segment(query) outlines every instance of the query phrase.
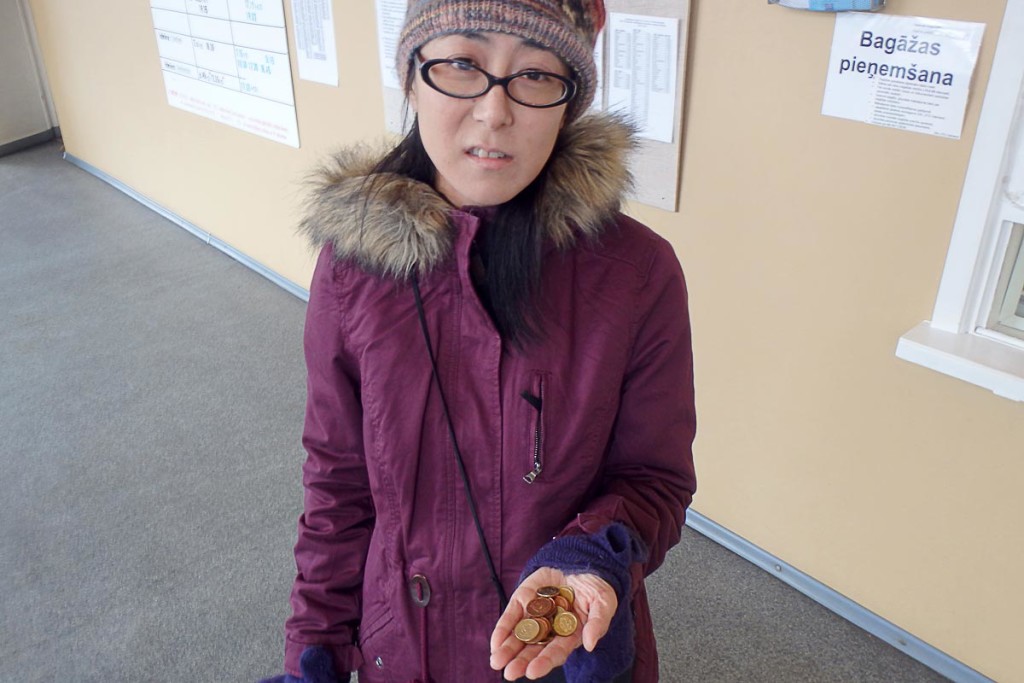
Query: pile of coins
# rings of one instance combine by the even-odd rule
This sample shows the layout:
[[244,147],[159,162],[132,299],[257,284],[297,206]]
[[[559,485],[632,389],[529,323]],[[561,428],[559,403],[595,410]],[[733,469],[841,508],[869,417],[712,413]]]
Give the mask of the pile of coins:
[[516,638],[528,644],[545,644],[555,636],[572,636],[578,628],[578,619],[572,610],[575,596],[572,588],[568,586],[555,587],[548,586],[537,589],[536,596],[526,606],[527,617],[518,622],[514,630]]

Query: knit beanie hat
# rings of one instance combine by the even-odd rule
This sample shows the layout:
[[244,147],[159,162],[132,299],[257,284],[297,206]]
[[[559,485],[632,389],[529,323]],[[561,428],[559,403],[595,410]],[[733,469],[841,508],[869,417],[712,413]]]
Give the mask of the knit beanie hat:
[[534,41],[555,53],[573,70],[578,89],[576,97],[570,102],[566,113],[567,121],[573,120],[586,110],[594,98],[597,77],[593,54],[596,38],[606,20],[604,0],[410,0],[406,18],[396,53],[396,66],[401,79],[408,79],[409,62],[418,48],[433,39],[450,34],[468,32],[497,32],[515,35]]

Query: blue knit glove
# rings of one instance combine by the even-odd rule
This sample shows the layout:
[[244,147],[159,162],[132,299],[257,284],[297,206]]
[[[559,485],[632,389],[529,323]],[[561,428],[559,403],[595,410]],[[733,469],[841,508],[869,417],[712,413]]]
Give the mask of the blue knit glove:
[[336,674],[330,651],[320,646],[312,646],[305,648],[300,658],[300,663],[302,679],[286,674],[262,680],[260,683],[350,683],[350,677],[348,673],[341,675]]
[[593,534],[556,538],[541,548],[525,567],[520,578],[521,582],[539,568],[547,567],[559,570],[568,575],[591,573],[605,580],[615,591],[618,601],[618,607],[607,632],[599,641],[592,653],[578,647],[562,666],[567,683],[609,683],[630,667],[635,654],[633,615],[630,602],[631,590],[630,565],[634,562],[644,562],[647,557],[646,547],[640,539],[624,525],[616,522]]

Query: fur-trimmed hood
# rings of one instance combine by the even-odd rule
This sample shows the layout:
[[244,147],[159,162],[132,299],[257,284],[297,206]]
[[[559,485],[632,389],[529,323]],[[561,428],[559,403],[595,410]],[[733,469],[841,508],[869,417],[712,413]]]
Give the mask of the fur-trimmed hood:
[[[332,243],[336,259],[353,259],[372,272],[405,279],[415,271],[428,272],[447,257],[451,249],[450,204],[429,185],[395,174],[382,174],[368,182],[384,151],[359,146],[340,150],[312,174],[308,210],[298,229],[317,248]],[[635,145],[632,127],[616,115],[588,115],[568,125],[560,134],[549,163],[547,184],[539,200],[539,215],[551,241],[560,247],[570,247],[579,236],[596,237],[617,211],[632,181],[627,165],[628,155]]]

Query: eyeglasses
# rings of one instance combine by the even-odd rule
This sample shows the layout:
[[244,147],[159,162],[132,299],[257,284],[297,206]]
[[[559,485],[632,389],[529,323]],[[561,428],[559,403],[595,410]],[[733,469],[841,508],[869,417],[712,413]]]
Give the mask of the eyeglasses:
[[425,61],[420,67],[420,73],[425,83],[442,94],[461,99],[470,99],[483,96],[495,86],[503,87],[510,99],[524,106],[536,108],[554,107],[568,102],[575,96],[577,89],[576,83],[567,77],[544,71],[528,70],[499,78],[468,62],[454,59],[435,59]]

